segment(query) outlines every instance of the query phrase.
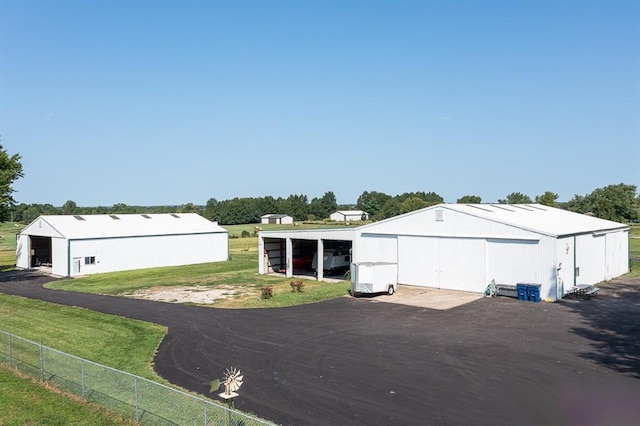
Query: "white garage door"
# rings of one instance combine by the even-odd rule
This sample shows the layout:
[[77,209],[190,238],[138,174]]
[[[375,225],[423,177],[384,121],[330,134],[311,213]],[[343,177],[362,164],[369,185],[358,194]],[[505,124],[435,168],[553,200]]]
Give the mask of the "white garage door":
[[400,283],[414,285],[474,292],[484,292],[486,288],[485,277],[485,240],[427,237],[401,236],[398,241],[398,279]]

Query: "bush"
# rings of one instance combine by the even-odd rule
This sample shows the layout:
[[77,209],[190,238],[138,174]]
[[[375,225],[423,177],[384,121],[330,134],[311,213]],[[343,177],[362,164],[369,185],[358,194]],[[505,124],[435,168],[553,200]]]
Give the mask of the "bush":
[[245,230],[243,230],[241,234],[242,239],[243,238],[247,238],[251,237],[251,233],[249,231]]
[[271,286],[263,286],[261,289],[261,299],[269,299],[273,297],[273,287]]

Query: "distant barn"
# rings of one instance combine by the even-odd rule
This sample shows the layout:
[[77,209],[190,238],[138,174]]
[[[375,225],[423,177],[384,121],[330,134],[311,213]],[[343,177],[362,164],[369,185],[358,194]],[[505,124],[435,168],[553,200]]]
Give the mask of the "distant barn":
[[293,217],[285,214],[266,214],[261,217],[261,224],[293,224]]
[[39,267],[48,268],[55,275],[72,276],[156,267],[195,264],[228,260],[228,234],[227,230],[195,213],[172,214],[62,215],[41,215],[17,234],[16,267],[27,269]]
[[351,221],[355,221],[368,220],[368,214],[360,210],[338,210],[330,215],[330,219],[334,221],[347,222]]

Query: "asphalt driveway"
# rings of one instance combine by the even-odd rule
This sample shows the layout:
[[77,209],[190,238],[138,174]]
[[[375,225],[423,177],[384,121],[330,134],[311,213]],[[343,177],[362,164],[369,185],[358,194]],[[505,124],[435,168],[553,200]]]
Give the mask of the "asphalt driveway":
[[454,424],[464,425],[635,424],[640,415],[640,280],[617,280],[603,285],[599,297],[586,300],[570,300],[555,304],[523,302],[506,298],[484,298],[448,310],[441,310],[345,298],[305,306],[265,310],[226,310],[50,290],[41,287],[50,278],[35,274],[10,272],[0,275],[0,291],[163,324],[170,330],[157,351],[155,371],[172,382],[207,396],[211,379],[220,377],[228,366],[239,367],[246,377],[235,407],[286,425],[320,424],[405,425]]

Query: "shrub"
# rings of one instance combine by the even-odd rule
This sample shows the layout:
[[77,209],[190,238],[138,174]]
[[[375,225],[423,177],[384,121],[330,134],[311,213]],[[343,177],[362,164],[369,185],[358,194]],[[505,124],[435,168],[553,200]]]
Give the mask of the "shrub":
[[273,297],[273,287],[271,286],[263,286],[261,289],[261,299],[269,299]]
[[241,234],[242,239],[243,238],[247,238],[251,237],[251,233],[249,231],[245,230],[243,230]]

